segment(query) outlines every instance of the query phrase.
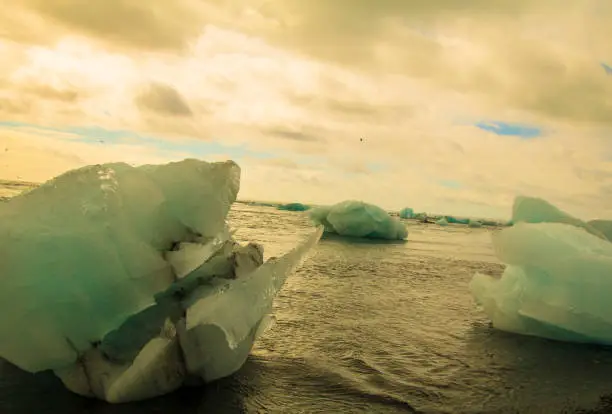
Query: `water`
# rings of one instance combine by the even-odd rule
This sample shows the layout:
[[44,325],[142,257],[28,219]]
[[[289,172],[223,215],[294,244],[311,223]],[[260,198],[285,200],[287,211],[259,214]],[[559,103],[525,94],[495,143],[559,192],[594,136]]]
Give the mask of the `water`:
[[[447,413],[571,413],[599,406],[599,413],[612,412],[612,406],[599,398],[612,391],[612,352],[602,348],[567,344],[501,333],[491,329],[486,319],[474,306],[466,286],[475,271],[499,275],[503,268],[496,260],[489,242],[490,230],[408,223],[410,231],[408,244],[351,242],[334,238],[322,239],[312,258],[290,278],[275,303],[278,323],[257,344],[245,366],[236,375],[204,388],[185,389],[168,396],[140,403],[113,406],[76,396],[66,391],[52,375],[28,375],[7,364],[0,363],[0,413],[125,414],[166,413],[404,413],[408,412]],[[236,205],[230,219],[241,241],[253,240],[265,243],[267,256],[277,255],[291,248],[297,240],[311,230],[304,214],[278,211],[270,208]]]

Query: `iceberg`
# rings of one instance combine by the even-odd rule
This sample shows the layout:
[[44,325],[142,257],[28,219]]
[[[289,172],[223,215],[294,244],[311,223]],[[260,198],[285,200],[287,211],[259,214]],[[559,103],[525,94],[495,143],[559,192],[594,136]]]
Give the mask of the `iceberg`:
[[444,216],[444,218],[449,222],[447,223],[458,224],[469,224],[469,220],[467,219],[457,218],[453,216]]
[[563,223],[583,228],[588,232],[601,238],[606,238],[603,233],[591,225],[579,219],[572,216],[546,201],[540,198],[520,196],[515,198],[513,206],[512,218],[511,222],[514,224],[521,222],[532,223]]
[[410,219],[414,217],[414,211],[412,208],[408,208],[407,206],[407,208],[403,208],[403,209],[399,211],[399,217],[403,219]]
[[605,236],[608,240],[612,241],[612,221],[608,220],[601,220],[597,219],[599,220],[592,220],[586,223],[588,224],[588,225],[597,230]]
[[474,220],[470,219],[469,221],[468,219],[468,227],[473,228],[479,228],[483,226],[482,222],[478,221],[479,220]]
[[443,218],[438,219],[435,223],[439,225],[440,226],[448,226],[449,224],[445,217],[441,217]]
[[283,204],[278,206],[277,208],[278,210],[291,211],[298,211],[296,212],[306,211],[310,209],[310,206],[302,204],[303,203],[289,203],[287,204]]
[[241,245],[234,240],[225,219],[239,191],[240,167],[234,162],[211,163],[190,159],[175,163],[134,167],[121,163],[88,166],[68,172],[0,205],[0,239],[2,246],[0,302],[4,316],[0,322],[0,356],[28,372],[52,370],[72,392],[116,403],[146,399],[172,391],[184,384],[209,382],[232,374],[242,366],[254,342],[273,322],[272,301],[290,274],[305,258],[321,237],[323,227],[317,228],[306,240],[284,255],[264,262],[262,246],[255,243]]
[[[536,204],[542,208],[539,212],[538,223],[517,220],[513,226],[494,233],[492,237],[496,255],[506,266],[501,279],[481,274],[475,274],[469,285],[472,295],[490,319],[494,327],[505,331],[565,341],[612,345],[612,308],[607,294],[612,287],[612,243],[594,234],[574,219],[549,208],[550,204]],[[556,216],[545,212],[556,212]],[[551,222],[545,220],[559,220]]]
[[427,213],[425,212],[419,212],[421,213],[417,213],[413,214],[412,218],[419,220],[426,220],[427,218]]
[[317,226],[322,225],[326,232],[338,234],[342,236],[377,239],[400,240],[405,240],[408,234],[405,226],[398,220],[392,217],[380,207],[360,201],[347,200],[336,204],[332,206],[319,207],[311,210],[310,217],[312,222]]

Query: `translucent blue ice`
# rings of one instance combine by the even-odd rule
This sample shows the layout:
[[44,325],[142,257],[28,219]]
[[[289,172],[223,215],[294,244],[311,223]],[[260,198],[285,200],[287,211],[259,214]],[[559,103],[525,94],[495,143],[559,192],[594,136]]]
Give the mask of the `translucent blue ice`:
[[335,233],[342,236],[378,239],[403,240],[407,237],[407,231],[405,226],[398,220],[392,217],[384,210],[377,206],[359,201],[347,200],[331,206],[319,207],[312,210],[310,214],[311,220],[317,225],[323,225],[326,231],[331,233]]
[[[3,256],[0,262],[0,306],[6,307],[0,322],[0,355],[24,369],[32,372],[64,366],[75,361],[78,353],[85,350],[128,317],[154,303],[153,296],[173,282],[172,269],[161,253],[172,248],[173,242],[214,236],[224,229],[226,215],[238,192],[240,171],[238,165],[232,162],[208,164],[194,159],[160,166],[132,167],[126,164],[111,164],[91,166],[68,172],[27,193],[15,197],[0,206],[0,243],[3,247]],[[14,301],[15,297],[31,299]],[[22,329],[33,325],[37,329]]]
[[317,242],[323,230],[319,228],[302,244],[286,255],[263,263],[263,248],[257,244],[239,245],[228,230],[225,218],[239,191],[240,169],[234,162],[210,163],[194,159],[165,165],[134,167],[119,163],[90,166],[68,172],[27,193],[19,195],[0,205],[0,243],[3,247],[0,263],[0,356],[29,372],[53,370],[70,390],[83,395],[118,402],[149,398],[171,391],[191,378],[204,382],[232,374],[243,364],[255,339],[274,320],[270,313],[273,299],[287,277]]
[[445,216],[445,217],[448,222],[448,223],[459,224],[468,224],[469,222],[469,220],[467,219],[457,218],[453,216]]
[[579,219],[572,216],[546,201],[540,198],[520,196],[514,200],[513,208],[512,223],[524,222],[529,223],[564,223],[583,228],[590,233],[600,237],[605,238],[602,232],[591,225]]
[[295,202],[297,203],[291,203],[279,205],[277,208],[278,210],[293,211],[300,211],[298,212],[310,210],[310,206],[299,203]]
[[407,207],[400,210],[399,214],[400,218],[405,219],[410,219],[414,217],[414,212],[412,208],[409,208]]
[[[515,225],[492,234],[495,252],[506,268],[501,278],[476,273],[470,284],[470,291],[497,329],[523,334],[567,341],[612,344],[612,304],[609,299],[609,293],[612,288],[612,243],[588,231],[579,220],[567,216],[547,203],[533,202],[534,210],[517,214]],[[526,222],[527,218],[538,222],[534,223]]]
[[248,275],[237,280],[200,288],[188,301],[185,325],[180,328],[186,333],[180,336],[188,371],[208,382],[224,377],[240,368],[246,360],[253,343],[265,329],[272,310],[273,299],[284,284],[289,274],[302,263],[308,253],[316,245],[324,229],[318,228],[299,245],[281,257],[271,259]]

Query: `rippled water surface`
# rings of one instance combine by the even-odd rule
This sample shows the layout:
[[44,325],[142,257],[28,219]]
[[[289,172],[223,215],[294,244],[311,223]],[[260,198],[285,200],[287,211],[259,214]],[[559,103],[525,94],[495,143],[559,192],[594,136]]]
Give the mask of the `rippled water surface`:
[[[390,413],[399,412],[464,413],[571,413],[599,407],[597,412],[612,413],[599,398],[612,390],[612,352],[603,348],[565,344],[493,331],[484,316],[475,308],[466,285],[475,271],[499,275],[503,269],[494,256],[490,243],[490,230],[407,223],[410,238],[407,244],[354,242],[333,238],[323,239],[310,259],[290,278],[275,303],[277,323],[257,344],[245,366],[234,376],[203,388],[186,389],[148,402],[113,406],[75,396],[64,390],[53,376],[26,374],[7,364],[0,364],[0,413],[99,413],[103,414],[186,413]],[[275,256],[291,248],[294,243],[311,230],[304,214],[237,204],[230,215],[240,241],[257,241],[266,245],[266,256]]]

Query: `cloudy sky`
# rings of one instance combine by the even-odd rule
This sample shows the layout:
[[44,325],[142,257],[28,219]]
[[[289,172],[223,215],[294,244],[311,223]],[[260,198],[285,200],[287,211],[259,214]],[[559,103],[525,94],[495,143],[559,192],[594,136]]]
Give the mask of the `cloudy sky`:
[[241,198],[328,203],[350,198],[373,202],[390,209],[408,206],[423,211],[507,218],[515,194],[538,195],[583,218],[612,217],[612,2],[605,0],[141,0],[16,0],[4,4],[0,27],[0,178],[43,181],[68,169],[91,163],[122,161],[134,164],[166,162],[193,156],[209,160],[234,159],[242,166]]

